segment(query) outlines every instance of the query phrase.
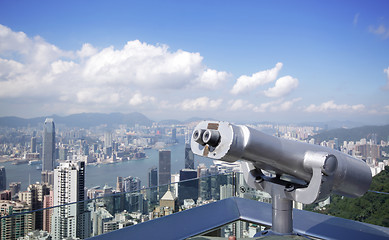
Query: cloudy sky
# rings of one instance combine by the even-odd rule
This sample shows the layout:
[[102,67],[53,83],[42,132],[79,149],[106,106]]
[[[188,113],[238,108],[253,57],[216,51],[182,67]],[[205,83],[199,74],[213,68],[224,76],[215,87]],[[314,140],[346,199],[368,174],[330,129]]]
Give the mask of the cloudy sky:
[[22,1],[0,0],[0,116],[36,117],[54,114],[63,115],[85,112],[141,112],[155,120],[175,118],[181,120],[196,116],[231,121],[265,121],[288,122],[346,120],[374,124],[389,124],[389,3],[385,1],[248,1],[104,1],[95,0],[73,1]]

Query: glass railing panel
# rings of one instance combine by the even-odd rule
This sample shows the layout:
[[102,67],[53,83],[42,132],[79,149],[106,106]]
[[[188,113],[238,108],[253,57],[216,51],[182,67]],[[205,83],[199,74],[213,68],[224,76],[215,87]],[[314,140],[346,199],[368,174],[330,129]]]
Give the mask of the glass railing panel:
[[[216,175],[193,179],[156,187],[149,188],[131,192],[112,194],[103,190],[93,195],[97,197],[80,202],[57,206],[50,208],[31,211],[31,207],[26,204],[22,204],[18,207],[12,206],[7,210],[2,210],[0,218],[1,228],[0,235],[0,239],[12,239],[33,237],[39,237],[43,239],[50,236],[54,239],[61,239],[66,237],[83,239],[126,227],[195,207],[215,201],[235,196],[235,173]],[[6,209],[5,206],[0,209]]]
[[[370,188],[370,190],[361,197],[357,198],[351,198],[333,194],[327,199],[317,203],[305,205],[301,203],[294,202],[293,207],[301,210],[305,210],[347,219],[368,223],[385,227],[389,227],[389,195],[386,180],[381,177],[379,178],[373,178],[373,182]],[[271,196],[267,193],[249,187],[244,180],[243,173],[236,173],[236,191],[235,196],[248,199],[269,203],[271,203]]]
[[187,239],[190,240],[208,240],[223,238],[227,239],[229,237],[234,236],[238,239],[247,238],[253,238],[257,234],[270,229],[270,226],[255,224],[257,223],[251,223],[247,221],[238,220],[211,230]]
[[[65,237],[79,238],[81,239],[98,235],[161,217],[195,207],[234,196],[264,202],[271,203],[271,199],[269,194],[249,187],[245,182],[242,173],[229,173],[219,175],[209,176],[131,192],[111,194],[102,190],[93,198],[81,202],[32,211],[30,207],[26,204],[8,201],[0,201],[0,222],[1,226],[0,239],[15,239],[24,237],[28,235],[43,238],[50,236],[54,239],[59,239]],[[386,207],[389,202],[389,195],[375,192],[368,192],[364,198],[352,199],[353,203],[349,203],[345,197],[333,196],[330,202],[336,202],[336,207],[328,205],[328,201],[313,205],[294,204],[296,208],[308,210],[374,224],[384,226],[388,224]],[[243,229],[250,232],[256,224],[252,223],[247,228],[246,224]],[[371,214],[375,209],[380,209],[378,213]],[[228,232],[227,228],[221,231]],[[341,213],[337,212],[341,209]]]

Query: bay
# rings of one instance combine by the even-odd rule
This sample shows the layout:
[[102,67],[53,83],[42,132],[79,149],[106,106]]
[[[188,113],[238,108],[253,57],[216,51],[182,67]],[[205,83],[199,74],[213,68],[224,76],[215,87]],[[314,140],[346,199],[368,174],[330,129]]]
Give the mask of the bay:
[[[125,177],[131,176],[140,178],[142,186],[148,187],[148,170],[153,167],[158,167],[159,156],[158,149],[146,149],[145,152],[147,157],[143,159],[134,160],[109,164],[87,165],[85,175],[85,184],[88,189],[97,186],[103,187],[107,185],[116,189],[116,179],[118,176]],[[35,165],[22,164],[13,166],[11,162],[0,163],[0,166],[5,166],[7,179],[7,186],[12,182],[21,182],[21,191],[25,191],[29,184],[35,183],[41,181],[41,170],[37,170]],[[165,149],[171,150],[171,174],[180,173],[178,172],[185,167],[185,145],[184,141],[181,141],[177,144],[165,147]],[[212,160],[203,157],[195,156],[195,169],[201,162],[208,166],[212,165]]]

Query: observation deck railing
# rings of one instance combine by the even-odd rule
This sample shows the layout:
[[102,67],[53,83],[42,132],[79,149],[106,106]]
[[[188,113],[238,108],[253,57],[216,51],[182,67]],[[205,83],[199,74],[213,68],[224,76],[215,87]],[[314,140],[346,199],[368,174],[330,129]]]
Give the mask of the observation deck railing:
[[[245,184],[242,173],[227,173],[218,175],[209,176],[131,192],[109,194],[104,189],[94,191],[102,196],[79,202],[32,211],[28,211],[0,217],[1,228],[0,233],[1,239],[33,239],[37,237],[44,239],[50,236],[54,239],[67,237],[83,239],[87,238],[104,239],[180,239],[204,237],[226,237],[233,235],[239,238],[250,238],[259,232],[268,229],[271,224],[271,199],[268,194],[250,188]],[[389,228],[368,224],[296,209],[293,213],[295,232],[310,237],[328,239],[389,239]],[[44,222],[40,224],[34,224],[39,220]],[[35,229],[39,225],[44,229]]]

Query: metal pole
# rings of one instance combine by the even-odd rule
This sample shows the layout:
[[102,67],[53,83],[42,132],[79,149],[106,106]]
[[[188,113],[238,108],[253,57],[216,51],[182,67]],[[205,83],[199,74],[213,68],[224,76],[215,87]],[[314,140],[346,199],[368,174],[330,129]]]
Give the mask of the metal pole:
[[274,191],[273,193],[272,191],[272,231],[276,233],[283,234],[292,234],[293,232],[293,228],[292,207],[292,200],[287,199],[283,197],[282,197]]

